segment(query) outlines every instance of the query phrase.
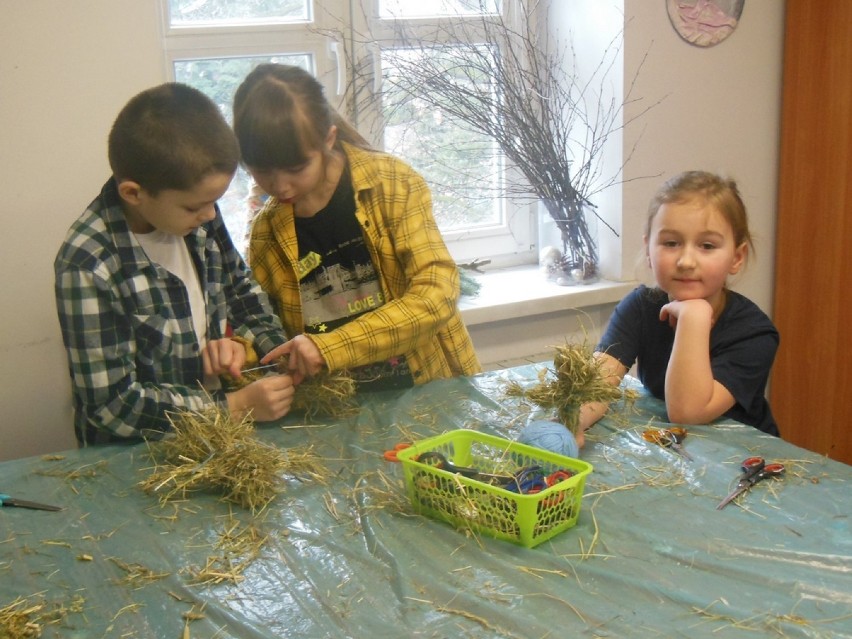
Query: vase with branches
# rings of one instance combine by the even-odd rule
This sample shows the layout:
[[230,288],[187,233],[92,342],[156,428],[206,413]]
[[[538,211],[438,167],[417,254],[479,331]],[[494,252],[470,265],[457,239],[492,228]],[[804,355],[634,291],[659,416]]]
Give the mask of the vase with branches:
[[[530,196],[541,203],[558,228],[561,244],[555,269],[578,281],[591,281],[599,276],[599,258],[595,231],[598,222],[617,235],[617,231],[598,211],[592,197],[619,180],[620,169],[613,175],[603,175],[601,158],[608,139],[626,125],[621,118],[630,93],[620,102],[605,88],[620,51],[620,35],[611,41],[602,57],[594,62],[590,71],[581,74],[577,53],[571,43],[563,42],[543,27],[550,2],[543,0],[504,0],[504,12],[493,12],[493,0],[468,0],[480,10],[468,11],[463,18],[443,20],[427,35],[412,28],[406,20],[396,20],[392,37],[364,39],[371,50],[381,49],[381,92],[394,95],[394,104],[416,101],[453,119],[460,126],[496,142],[496,147],[520,178],[504,186],[506,194]],[[378,72],[370,62],[355,65],[354,86],[376,86],[369,74]],[[374,92],[354,91],[356,103],[379,98]],[[383,41],[393,42],[393,46],[381,47]]]

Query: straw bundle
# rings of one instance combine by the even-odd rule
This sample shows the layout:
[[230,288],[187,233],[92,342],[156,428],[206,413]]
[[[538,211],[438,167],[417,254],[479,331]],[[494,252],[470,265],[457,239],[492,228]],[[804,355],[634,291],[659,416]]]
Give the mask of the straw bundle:
[[55,603],[49,606],[43,599],[35,595],[29,598],[19,597],[10,603],[0,607],[0,639],[25,639],[41,637],[45,626],[59,624],[65,621],[66,617],[72,613],[80,613],[83,609],[85,601],[81,596],[74,597],[67,605],[60,603]]
[[217,407],[198,412],[183,412],[169,416],[173,429],[173,438],[149,444],[151,455],[157,465],[150,476],[139,485],[147,492],[161,492],[162,501],[184,496],[189,492],[203,489],[221,492],[224,499],[238,504],[255,512],[268,504],[282,488],[284,474],[322,479],[323,473],[318,460],[310,449],[290,449],[285,451],[255,439],[253,418],[249,415],[237,421],[226,410]]
[[559,420],[576,435],[579,425],[579,412],[582,405],[595,402],[609,403],[621,398],[623,394],[619,386],[613,384],[604,376],[599,359],[595,357],[592,349],[586,344],[567,344],[556,347],[553,370],[544,368],[539,374],[539,383],[531,388],[526,388],[516,382],[511,382],[505,391],[508,396],[524,399],[545,410],[555,412]]
[[36,621],[38,615],[45,607],[43,603],[33,603],[19,597],[14,601],[0,609],[0,637],[14,639],[32,637],[39,637],[41,633],[41,624]]
[[[325,371],[306,379],[296,387],[291,410],[303,413],[308,421],[319,415],[341,418],[354,414],[357,410],[357,405],[354,400],[357,389],[356,383],[348,371]],[[226,385],[233,389],[241,388],[263,377],[269,371],[252,371],[244,374],[238,379],[223,374]],[[287,371],[285,359],[278,363],[280,372]]]
[[303,381],[296,389],[291,410],[303,412],[306,420],[310,420],[319,415],[327,416],[336,419],[347,417],[356,413],[358,409],[355,399],[357,387],[356,382],[347,371],[325,371]]

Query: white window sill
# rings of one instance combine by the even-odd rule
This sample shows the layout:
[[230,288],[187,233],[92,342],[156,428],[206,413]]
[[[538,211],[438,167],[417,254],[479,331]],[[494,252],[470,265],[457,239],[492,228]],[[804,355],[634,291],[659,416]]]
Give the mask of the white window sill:
[[569,311],[597,305],[614,304],[619,301],[636,286],[636,282],[617,282],[602,280],[590,284],[571,286],[561,286],[547,279],[537,266],[523,266],[503,269],[498,269],[474,276],[482,285],[477,297],[461,297],[459,306],[464,321],[467,327],[563,311]]

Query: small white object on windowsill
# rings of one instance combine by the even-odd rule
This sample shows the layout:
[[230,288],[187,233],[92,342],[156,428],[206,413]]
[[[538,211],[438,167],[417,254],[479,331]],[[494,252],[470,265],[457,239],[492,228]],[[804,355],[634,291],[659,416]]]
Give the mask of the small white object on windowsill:
[[539,267],[547,280],[551,281],[560,286],[573,286],[592,283],[598,280],[598,278],[586,278],[583,269],[577,268],[566,270],[563,265],[563,256],[561,251],[555,246],[546,246],[540,251],[539,258]]

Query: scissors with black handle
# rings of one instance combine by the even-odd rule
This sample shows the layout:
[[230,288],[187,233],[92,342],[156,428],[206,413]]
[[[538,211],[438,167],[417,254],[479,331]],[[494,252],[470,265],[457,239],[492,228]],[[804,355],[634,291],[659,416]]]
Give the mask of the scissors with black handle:
[[14,498],[6,494],[0,494],[0,506],[5,507],[14,507],[38,510],[53,511],[58,511],[62,510],[62,507]]
[[718,504],[717,509],[722,509],[740,495],[749,490],[756,484],[762,480],[769,477],[781,477],[785,472],[785,467],[779,463],[766,464],[764,458],[755,456],[747,458],[741,464],[742,474],[734,490],[724,499]]
[[442,453],[435,451],[430,451],[420,454],[417,458],[418,462],[452,473],[456,473],[469,478],[474,479],[488,483],[504,483],[512,480],[511,476],[483,472],[473,468],[458,466],[449,460]]

